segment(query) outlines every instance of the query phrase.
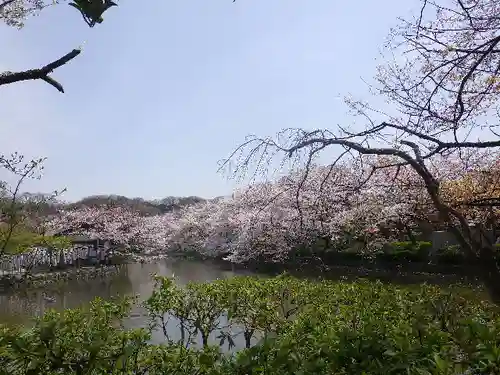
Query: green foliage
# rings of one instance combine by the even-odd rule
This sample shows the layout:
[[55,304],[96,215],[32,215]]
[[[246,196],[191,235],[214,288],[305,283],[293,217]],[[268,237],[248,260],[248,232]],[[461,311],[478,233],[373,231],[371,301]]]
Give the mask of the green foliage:
[[[383,244],[377,247],[373,247],[371,251],[365,251],[359,248],[349,246],[347,242],[331,244],[331,249],[328,249],[323,246],[324,240],[318,240],[318,244],[311,249],[306,247],[299,248],[294,251],[290,259],[293,262],[304,262],[304,258],[315,256],[328,264],[347,264],[364,260],[378,260],[384,262],[398,263],[415,262],[422,262],[426,263],[431,259],[432,253],[432,243],[428,241],[418,241],[414,242],[408,241],[394,242]],[[444,264],[459,264],[464,262],[464,253],[458,245],[454,245],[443,248],[437,251],[435,255],[437,262]]]
[[219,320],[223,312],[222,294],[220,288],[220,283],[216,282],[203,284],[193,283],[189,283],[185,289],[177,287],[171,278],[156,278],[157,288],[150,299],[146,302],[146,306],[149,310],[150,314],[153,319],[159,319],[163,331],[168,340],[172,342],[168,335],[167,326],[169,320],[164,318],[166,314],[176,317],[180,321],[181,333],[181,338],[178,343],[185,344],[183,343],[191,344],[199,332],[204,346],[208,346],[208,337],[219,325]]
[[[16,254],[22,252],[26,249],[26,246],[33,243],[38,234],[28,231],[18,231],[11,234],[9,239],[5,242],[5,250],[4,250],[6,254]],[[7,236],[5,232],[0,235],[3,238]]]
[[[410,289],[363,281],[353,283],[301,280],[283,275],[273,278],[242,277],[205,283],[192,283],[180,288],[171,278],[157,277],[155,292],[145,303],[153,324],[147,329],[126,330],[120,324],[130,306],[130,299],[118,304],[96,300],[89,309],[68,310],[62,313],[50,312],[36,322],[34,328],[27,330],[3,328],[0,341],[0,368],[10,374],[208,374],[212,375],[247,374],[437,374],[441,375],[465,373],[492,374],[500,372],[500,320],[497,308],[489,303],[475,300],[455,289],[446,290],[426,285]],[[172,324],[166,327],[167,320],[175,320],[184,332],[183,340],[168,339],[162,346],[148,343],[152,329],[160,328],[171,334]],[[245,339],[231,355],[222,355],[219,348],[228,344],[233,350],[239,334]]]
[[129,361],[136,358],[145,346],[146,341],[149,337],[149,333],[143,330],[121,330],[113,327],[126,315],[131,301],[124,301],[120,304],[114,304],[97,299],[90,306],[88,311],[82,309],[68,310],[61,313],[54,311],[49,311],[40,319],[36,320],[34,328],[26,331],[18,329],[4,329],[0,343],[2,347],[0,362],[9,374],[45,374],[66,373],[71,374],[111,372],[115,367],[127,366]]
[[62,236],[48,236],[36,235],[18,244],[17,248],[17,252],[22,252],[30,250],[30,249],[35,246],[55,250],[62,250],[70,248],[72,245],[71,241],[68,237]]
[[464,262],[465,258],[464,253],[460,245],[451,245],[438,249],[436,255],[438,262],[446,264],[459,264]]
[[90,27],[94,27],[96,23],[102,24],[103,20],[102,14],[112,6],[117,6],[117,4],[112,1],[108,0],[75,0],[68,4],[81,12],[81,14],[84,20]]
[[5,253],[10,255],[22,253],[28,251],[36,246],[56,250],[62,250],[71,247],[71,242],[69,238],[62,236],[58,237],[50,236],[43,236],[29,231],[19,230],[12,233],[5,247]]
[[376,254],[377,258],[385,260],[394,261],[410,261],[419,262],[427,260],[432,246],[432,242],[426,242],[422,241],[416,242],[404,241],[406,242],[395,242],[388,244],[384,247],[382,251]]

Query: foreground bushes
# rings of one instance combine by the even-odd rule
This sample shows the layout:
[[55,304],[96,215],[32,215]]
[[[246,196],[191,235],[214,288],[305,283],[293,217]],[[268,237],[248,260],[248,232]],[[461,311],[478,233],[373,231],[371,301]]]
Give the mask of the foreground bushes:
[[[500,372],[500,320],[497,309],[487,302],[475,301],[463,292],[442,290],[431,286],[407,289],[362,281],[354,283],[322,281],[314,282],[282,276],[269,279],[242,277],[208,283],[192,283],[183,288],[177,287],[169,278],[157,278],[156,290],[145,305],[151,319],[151,326],[143,329],[127,330],[120,325],[130,306],[130,299],[117,304],[97,300],[86,310],[69,310],[61,313],[51,312],[38,320],[33,328],[28,330],[3,328],[0,343],[0,371],[10,374],[271,374],[449,374],[496,374]],[[165,343],[159,346],[149,343],[152,330],[164,331]],[[232,354],[222,354],[229,348]]]

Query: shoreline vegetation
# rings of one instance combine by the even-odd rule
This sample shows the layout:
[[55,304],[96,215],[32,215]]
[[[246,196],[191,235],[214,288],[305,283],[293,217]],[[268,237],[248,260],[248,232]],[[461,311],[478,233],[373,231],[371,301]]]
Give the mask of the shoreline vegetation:
[[[500,325],[498,307],[479,299],[476,290],[448,289],[423,284],[411,288],[361,280],[353,281],[307,280],[285,275],[267,278],[242,277],[176,286],[173,278],[157,277],[154,292],[143,304],[151,323],[137,329],[125,329],[119,323],[128,315],[133,299],[111,302],[97,299],[87,308],[45,313],[30,329],[3,327],[0,337],[0,367],[10,375],[32,374],[198,374],[207,375],[264,374],[284,375],[289,374],[371,374],[375,375],[416,374],[497,374],[500,367],[498,348]],[[150,344],[152,331],[164,333],[164,344]]]
[[[459,246],[455,245],[446,246],[436,251],[432,251],[432,243],[427,241],[404,241],[388,243],[382,246],[380,250],[363,252],[355,249],[333,250],[328,249],[318,251],[304,250],[293,252],[287,259],[278,262],[263,258],[249,261],[236,263],[226,258],[225,254],[210,256],[196,250],[168,252],[167,256],[175,258],[181,258],[199,260],[210,260],[233,266],[255,270],[277,270],[284,271],[304,269],[326,272],[333,269],[344,268],[374,270],[383,270],[389,272],[417,272],[433,274],[455,274],[461,276],[477,276],[479,265],[470,262],[461,250]],[[500,264],[500,246],[497,246],[498,252],[496,259]]]
[[97,278],[103,278],[110,277],[116,274],[119,270],[120,265],[107,265],[103,266],[88,266],[77,268],[59,269],[49,270],[41,272],[22,274],[8,274],[0,275],[0,292],[22,289],[39,289],[53,283],[64,282],[71,280],[85,280]]
[[221,266],[237,269],[245,269],[266,274],[276,274],[282,272],[291,272],[297,274],[319,273],[324,276],[366,277],[374,279],[389,280],[426,280],[451,278],[462,279],[478,283],[477,266],[468,262],[458,247],[454,245],[432,252],[432,243],[423,241],[417,242],[389,242],[378,251],[373,251],[365,253],[351,249],[336,251],[332,250],[312,251],[303,250],[296,252],[286,260],[279,262],[274,262],[268,259],[253,260],[248,262],[236,263],[226,259],[224,255],[210,256],[195,250],[166,252],[160,255],[145,255],[132,253],[127,256],[119,256],[107,266],[103,264],[92,266],[79,267],[69,266],[61,268],[57,267],[43,271],[0,275],[0,285],[3,289],[10,288],[39,288],[51,282],[60,282],[66,280],[99,277],[107,277],[113,275],[121,264],[133,262],[141,263],[158,261],[164,258],[180,259],[215,262]]

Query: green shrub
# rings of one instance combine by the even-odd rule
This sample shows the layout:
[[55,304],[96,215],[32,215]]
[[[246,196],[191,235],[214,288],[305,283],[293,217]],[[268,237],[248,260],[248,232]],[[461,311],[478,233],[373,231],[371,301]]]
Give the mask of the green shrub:
[[432,243],[430,242],[418,241],[420,242],[412,242],[406,241],[404,242],[395,242],[385,245],[382,251],[378,252],[376,255],[377,258],[382,260],[395,262],[406,261],[420,262],[428,259],[430,251],[432,247]]
[[363,259],[364,255],[357,250],[348,248],[346,249],[336,250],[325,253],[325,259],[328,263],[341,264],[344,262],[357,261]]
[[[337,375],[358,374],[388,375],[399,374],[498,374],[500,369],[500,316],[496,307],[486,302],[476,300],[454,288],[444,290],[434,286],[423,285],[411,289],[360,280],[356,282],[306,281],[284,275],[272,278],[239,277],[205,283],[192,283],[184,287],[177,286],[172,279],[159,277],[153,294],[144,305],[151,317],[151,325],[146,329],[125,330],[120,323],[131,303],[114,304],[98,300],[88,309],[68,310],[62,313],[49,312],[29,330],[0,328],[0,373],[16,375],[41,374],[103,374],[179,374],[221,375],[244,374],[270,374],[274,375],[297,374]],[[150,344],[151,330],[164,328],[169,320],[176,320],[184,334],[180,339],[166,337],[165,345]],[[220,348],[227,345],[233,349],[237,335],[244,335],[244,346],[230,355],[222,355]]]
[[446,264],[459,264],[464,262],[465,258],[464,253],[460,245],[449,245],[439,249],[436,253],[436,256],[439,263]]
[[324,249],[319,247],[318,248],[314,248],[303,246],[296,246],[289,254],[289,259],[294,260],[312,256],[317,253],[321,253],[324,252]]

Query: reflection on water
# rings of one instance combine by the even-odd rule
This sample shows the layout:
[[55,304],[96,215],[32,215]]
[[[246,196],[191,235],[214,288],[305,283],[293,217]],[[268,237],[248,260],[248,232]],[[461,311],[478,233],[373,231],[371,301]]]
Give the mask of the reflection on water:
[[[73,280],[60,285],[49,285],[43,290],[0,295],[0,323],[21,324],[29,324],[32,317],[41,315],[48,309],[53,308],[59,310],[77,307],[88,303],[96,297],[107,299],[117,296],[130,295],[137,295],[140,303],[151,295],[154,285],[152,275],[175,276],[177,282],[183,285],[190,281],[207,281],[229,277],[239,274],[251,274],[243,270],[236,271],[226,270],[212,263],[195,261],[165,259],[157,263],[147,264],[132,264],[124,265],[117,274],[106,279],[98,279],[81,281]],[[126,328],[143,327],[148,324],[148,319],[145,315],[145,309],[140,306],[136,306],[125,323]],[[163,341],[163,335],[159,332],[152,337],[155,342]],[[172,326],[173,339],[177,332],[176,326]]]

